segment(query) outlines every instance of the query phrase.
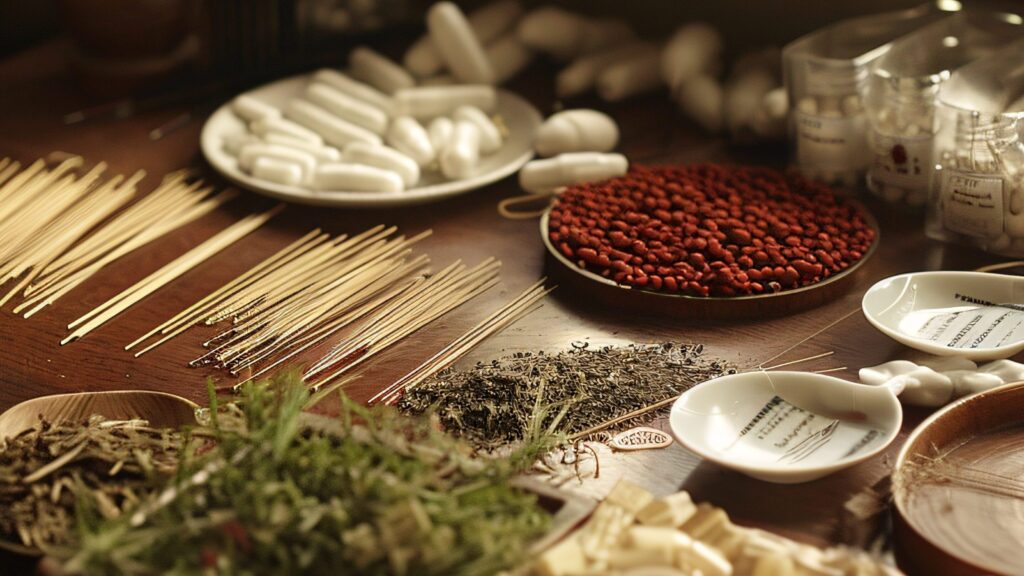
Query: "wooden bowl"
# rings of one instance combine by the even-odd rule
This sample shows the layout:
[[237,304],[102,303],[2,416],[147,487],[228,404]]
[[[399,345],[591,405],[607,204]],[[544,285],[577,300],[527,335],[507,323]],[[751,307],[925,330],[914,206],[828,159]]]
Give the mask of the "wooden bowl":
[[199,406],[184,398],[172,394],[152,391],[127,391],[116,391],[74,393],[43,396],[22,402],[0,414],[0,438],[12,437],[35,426],[41,418],[53,423],[87,419],[90,415],[98,415],[114,420],[140,418],[148,420],[153,427],[176,427],[195,423],[195,411]]
[[862,258],[845,270],[815,284],[768,294],[728,297],[699,297],[637,288],[619,284],[610,279],[579,267],[564,255],[552,244],[549,234],[549,218],[553,205],[547,208],[540,219],[540,232],[552,266],[547,266],[549,275],[557,280],[562,289],[559,294],[569,291],[587,296],[579,300],[597,306],[641,314],[655,314],[695,320],[736,320],[787,315],[831,302],[848,289],[856,274],[876,251],[881,239],[878,223],[863,205],[857,204],[867,222],[875,232],[875,239]]
[[[994,574],[1020,574],[1024,564],[1024,490],[1018,487],[1016,496],[998,494],[988,489],[972,489],[965,486],[961,474],[981,475],[989,482],[997,474],[1014,480],[1013,485],[1024,487],[1024,382],[1009,384],[956,401],[935,413],[912,432],[899,454],[893,475],[894,535],[897,563],[909,576],[942,574],[948,576]],[[922,468],[921,461],[940,456],[945,464],[942,468]]]

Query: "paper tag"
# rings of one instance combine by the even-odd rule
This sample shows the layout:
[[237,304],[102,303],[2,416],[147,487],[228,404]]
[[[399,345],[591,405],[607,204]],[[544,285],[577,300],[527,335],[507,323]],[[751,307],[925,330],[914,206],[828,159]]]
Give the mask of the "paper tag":
[[941,197],[943,225],[950,230],[971,236],[982,237],[994,237],[1002,234],[1004,225],[1003,188],[1003,178],[950,169],[945,169],[942,176]]
[[848,117],[828,118],[795,112],[797,160],[800,165],[815,169],[843,171],[864,169],[868,164],[869,152],[866,135],[866,120],[863,114]]
[[995,348],[1024,339],[1024,311],[1007,306],[1000,306],[966,295],[956,294],[956,298],[969,304],[959,307],[918,310],[910,313],[901,320],[899,327],[902,332],[946,347],[966,349]]
[[881,431],[863,423],[827,418],[800,408],[774,395],[745,425],[734,442],[726,448],[733,458],[757,464],[768,464],[819,465],[831,463],[875,447],[885,437]]
[[610,442],[610,446],[616,450],[631,451],[662,448],[669,446],[673,441],[672,436],[663,431],[654,428],[646,427],[637,427],[617,434]]
[[874,160],[871,169],[871,180],[885,186],[892,186],[908,189],[923,190],[928,188],[932,165],[932,147],[933,139],[931,135],[912,137],[886,136],[875,131],[873,137]]

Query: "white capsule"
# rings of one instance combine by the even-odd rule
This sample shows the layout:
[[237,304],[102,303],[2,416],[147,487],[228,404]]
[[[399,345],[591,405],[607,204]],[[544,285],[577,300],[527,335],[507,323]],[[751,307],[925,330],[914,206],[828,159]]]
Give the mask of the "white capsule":
[[238,161],[239,166],[244,172],[252,173],[257,159],[262,158],[271,158],[282,161],[294,163],[302,167],[302,180],[305,181],[311,177],[316,168],[317,164],[316,158],[307,152],[293,148],[265,143],[256,143],[244,146],[239,152]]
[[233,156],[237,156],[242,147],[248,144],[260,142],[260,138],[248,132],[241,132],[228,135],[223,137],[223,147],[226,152]]
[[281,114],[280,110],[254,97],[247,94],[241,94],[233,99],[231,106],[233,112],[247,122],[251,122],[265,118],[279,118]]
[[312,83],[307,89],[305,95],[307,99],[339,117],[378,134],[383,134],[386,129],[388,119],[387,114],[378,108],[348,95],[324,83]]
[[443,150],[451,139],[453,133],[454,125],[453,121],[447,117],[441,116],[432,120],[427,127],[428,134],[435,151],[439,152]]
[[607,19],[590,19],[557,7],[540,7],[527,14],[518,25],[517,30],[520,40],[530,48],[545,52],[561,60],[568,60],[618,44],[633,37],[632,31],[622,21]]
[[519,74],[532,61],[534,53],[522,43],[514,32],[510,32],[486,46],[486,54],[494,74],[494,83],[500,85]]
[[478,108],[485,112],[490,113],[496,108],[497,94],[492,85],[466,85],[419,87],[401,90],[394,95],[396,115],[406,115],[418,118],[431,118],[452,113],[456,108],[466,105]]
[[348,163],[369,165],[396,173],[402,178],[405,188],[410,188],[418,182],[420,175],[419,165],[411,158],[388,146],[367,144],[360,142],[354,142],[345,147],[342,157],[344,161]]
[[624,175],[628,169],[628,160],[622,155],[591,152],[564,153],[553,158],[531,161],[520,170],[519,177],[520,186],[529,193],[549,192],[560,187],[579,183],[600,181]]
[[270,133],[276,133],[291,136],[308,142],[312,144],[323,144],[323,139],[315,132],[307,128],[289,120],[281,118],[266,118],[253,122],[250,126],[250,131],[259,136],[264,137]]
[[575,109],[562,111],[551,116],[538,128],[534,140],[534,148],[540,156],[552,156],[568,152],[609,152],[617,145],[619,137],[619,128],[612,118],[601,112],[589,109]]
[[710,133],[718,133],[722,128],[724,119],[723,106],[723,90],[721,84],[714,78],[705,74],[700,74],[681,85],[676,91],[675,96],[676,101],[686,115]]
[[477,108],[470,106],[462,106],[454,111],[453,118],[456,122],[461,121],[465,121],[474,124],[477,128],[479,132],[479,143],[480,151],[484,154],[490,154],[501,148],[503,138],[500,131],[491,119],[487,115]]
[[349,56],[349,63],[353,76],[387,94],[391,94],[400,89],[412,87],[416,84],[415,79],[403,68],[398,64],[377,52],[365,46],[361,46],[352,50]]
[[609,66],[623,60],[631,57],[640,52],[655,47],[647,42],[631,42],[626,44],[609,48],[595,53],[577,58],[558,74],[556,78],[556,95],[560,98],[567,98],[580,95],[593,89],[598,75]]
[[391,97],[369,85],[351,78],[340,72],[330,69],[321,69],[313,75],[312,81],[324,83],[352,97],[378,108],[389,115],[393,113],[394,104]]
[[295,186],[301,184],[303,177],[303,169],[298,163],[271,157],[262,156],[256,158],[251,169],[253,177],[288,186]]
[[600,74],[597,80],[597,91],[599,96],[606,101],[616,101],[657,89],[663,84],[660,68],[660,53],[655,47],[641,52],[611,65]]
[[276,133],[269,133],[262,139],[267,143],[294,148],[308,153],[314,156],[319,163],[336,162],[341,159],[341,154],[337,148],[321,145],[312,144],[308,142],[294,138],[290,136]]
[[450,86],[458,83],[455,78],[447,74],[438,74],[438,75],[420,80],[419,86]]
[[461,10],[453,2],[438,2],[431,7],[427,14],[427,26],[433,43],[447,67],[458,80],[465,83],[488,84],[494,82],[494,74],[482,45],[475,35]]
[[413,118],[408,116],[400,116],[394,118],[387,133],[387,142],[398,151],[410,157],[422,168],[428,165],[437,157],[429,136],[423,126]]
[[[477,39],[483,46],[512,28],[522,13],[522,7],[517,0],[498,0],[476,10],[468,15],[467,20]],[[436,75],[444,66],[442,59],[428,33],[422,37],[409,48],[403,59],[403,63],[408,70],[418,77],[425,78]]]
[[439,161],[442,173],[449,179],[462,179],[470,176],[478,163],[480,151],[480,131],[474,123],[463,120],[459,120],[455,122],[452,135],[444,149],[440,152]]
[[765,68],[754,68],[733,77],[726,86],[724,97],[724,115],[730,132],[734,135],[741,135],[745,132],[751,130],[757,116],[761,110],[764,96],[779,85],[778,81],[773,73]]
[[685,24],[675,32],[664,48],[661,59],[661,72],[664,80],[674,92],[688,80],[700,74],[714,75],[718,67],[723,44],[721,37],[717,30],[709,24],[701,22]]
[[285,107],[285,112],[288,117],[318,133],[330,144],[340,148],[351,142],[358,141],[380,144],[382,140],[377,134],[338,117],[317,105],[302,99],[294,99]]
[[404,191],[403,180],[397,173],[371,166],[356,164],[338,163],[322,165],[316,171],[313,183],[315,188],[322,191],[363,192],[379,192],[394,193]]

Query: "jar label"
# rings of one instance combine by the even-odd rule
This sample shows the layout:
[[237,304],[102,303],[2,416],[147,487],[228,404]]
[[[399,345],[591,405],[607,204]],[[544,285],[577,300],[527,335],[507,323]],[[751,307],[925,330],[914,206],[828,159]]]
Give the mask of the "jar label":
[[870,177],[873,185],[892,186],[912,190],[924,190],[928,188],[932,166],[932,147],[933,139],[931,135],[913,137],[887,136],[875,131],[873,135],[873,146],[874,158],[870,171]]
[[797,162],[802,166],[814,169],[843,171],[864,169],[870,161],[866,135],[866,117],[862,114],[836,118],[827,118],[798,111],[794,113],[796,133]]
[[944,226],[952,231],[975,237],[994,237],[1002,234],[1004,225],[1003,180],[999,177],[950,169],[943,170],[941,190],[941,212]]

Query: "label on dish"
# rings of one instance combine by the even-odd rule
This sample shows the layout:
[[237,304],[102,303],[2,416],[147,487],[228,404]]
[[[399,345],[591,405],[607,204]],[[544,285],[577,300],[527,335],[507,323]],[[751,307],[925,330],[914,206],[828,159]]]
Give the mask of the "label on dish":
[[1024,339],[1024,311],[1013,305],[1000,305],[962,294],[956,294],[956,299],[965,302],[965,306],[936,309],[917,310],[909,313],[900,322],[899,327],[902,332],[946,347],[966,349],[995,348],[1013,343]]
[[955,232],[976,237],[990,237],[1002,235],[1004,226],[1003,185],[1003,178],[969,172],[949,169],[942,172],[941,199],[942,220],[945,227]]
[[931,171],[932,141],[931,135],[912,137],[888,136],[875,132],[873,143],[875,154],[870,176],[874,185],[891,186],[914,190],[924,190],[928,188]]
[[873,448],[884,436],[881,431],[864,423],[828,418],[798,407],[774,395],[740,430],[737,439],[726,449],[732,457],[756,464],[815,466],[829,464]]
[[868,163],[869,153],[865,130],[866,124],[864,115],[834,118],[828,118],[795,112],[797,160],[801,166],[816,169],[843,171],[864,169]]

